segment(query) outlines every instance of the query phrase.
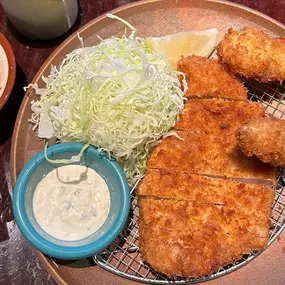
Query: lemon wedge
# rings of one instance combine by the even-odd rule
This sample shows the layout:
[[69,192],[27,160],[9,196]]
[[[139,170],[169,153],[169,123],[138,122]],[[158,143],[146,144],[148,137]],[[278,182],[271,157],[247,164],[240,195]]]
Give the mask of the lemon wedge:
[[177,66],[177,62],[182,55],[185,56],[194,55],[208,57],[213,51],[217,42],[217,29],[213,28],[215,29],[211,29],[200,31],[193,31],[181,32],[165,36],[159,37],[150,37],[146,38],[146,42],[147,48],[155,52],[166,52],[166,54],[175,69]]

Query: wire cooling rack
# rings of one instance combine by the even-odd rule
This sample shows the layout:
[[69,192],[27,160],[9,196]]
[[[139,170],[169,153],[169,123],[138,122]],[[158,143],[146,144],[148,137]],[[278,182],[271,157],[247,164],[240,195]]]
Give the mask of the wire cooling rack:
[[[131,194],[132,205],[129,217],[124,230],[119,236],[107,249],[93,257],[94,261],[100,266],[114,273],[127,278],[147,283],[160,284],[185,284],[201,282],[216,278],[231,272],[241,267],[249,262],[261,253],[259,252],[253,252],[249,255],[245,255],[242,259],[221,269],[212,275],[201,278],[196,278],[186,279],[184,278],[170,279],[164,275],[157,272],[148,265],[143,262],[140,253],[138,245],[138,219],[139,211],[137,203],[137,199],[134,189]],[[245,84],[249,91],[249,99],[253,101],[258,101],[263,103],[267,114],[281,119],[285,114],[285,85],[281,85],[277,83],[273,82],[266,84],[253,81],[246,81]],[[270,230],[271,234],[268,246],[276,239],[285,226],[285,180],[283,177],[283,169],[279,169],[278,174],[275,199],[273,204]]]

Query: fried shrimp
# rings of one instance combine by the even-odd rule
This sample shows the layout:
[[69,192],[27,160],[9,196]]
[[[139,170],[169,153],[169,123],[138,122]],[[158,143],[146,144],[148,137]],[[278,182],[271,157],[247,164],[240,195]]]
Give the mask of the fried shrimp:
[[231,27],[228,32],[217,47],[217,53],[221,62],[234,74],[238,74],[246,78],[251,78],[262,82],[275,81],[283,81],[285,78],[285,37],[273,38],[263,32],[250,27],[245,27],[242,29],[234,31]]
[[247,156],[251,156],[255,155],[261,160],[274,166],[285,166],[285,121],[274,118],[266,118],[255,118],[251,120],[246,124],[241,127],[237,132],[238,143],[241,149]]

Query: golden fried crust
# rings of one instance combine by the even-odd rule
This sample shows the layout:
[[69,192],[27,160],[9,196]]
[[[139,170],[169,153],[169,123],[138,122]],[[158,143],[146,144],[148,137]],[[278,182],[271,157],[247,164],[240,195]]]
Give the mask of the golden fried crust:
[[149,169],[145,177],[138,186],[137,193],[139,196],[158,197],[168,199],[172,199],[181,200],[205,204],[222,205],[232,208],[240,208],[247,212],[252,212],[255,214],[267,217],[271,215],[271,209],[275,193],[272,188],[260,185],[250,184],[230,180],[213,178],[199,175],[173,172],[162,169]]
[[254,155],[264,162],[270,164],[274,166],[285,166],[285,121],[274,118],[259,118],[250,120],[247,124],[243,125],[237,132],[238,143],[241,149],[246,155],[250,157]]
[[220,132],[226,133],[235,132],[243,124],[253,118],[259,118],[265,115],[263,104],[259,103],[247,101],[248,102],[236,101],[227,101],[220,99],[192,99],[185,102],[183,113],[180,117],[179,121],[175,124],[175,129],[182,130],[203,131],[203,132],[218,136]]
[[238,79],[234,77],[216,60],[211,59],[207,59],[203,57],[193,56],[189,56],[187,57],[182,57],[178,62],[178,70],[182,72],[186,75],[186,80],[188,84],[188,90],[185,96],[189,98],[192,97],[199,97],[206,98],[210,97],[231,99],[236,100],[240,100],[247,101],[247,89],[244,87],[242,82]]
[[207,275],[217,270],[221,267],[240,258],[243,254],[262,249],[267,244],[268,238],[257,236],[244,221],[244,216],[241,212],[237,213],[224,207],[220,207],[212,205],[195,204],[190,202],[183,201],[161,200],[151,198],[139,199],[140,212],[139,225],[140,247],[144,260],[150,264],[153,268],[169,276],[174,276],[197,277]]
[[265,165],[256,158],[248,158],[241,152],[237,142],[236,132],[241,126],[252,118],[258,118],[264,116],[264,111],[261,103],[247,102],[233,102],[216,99],[208,100],[204,98],[199,100],[190,100],[185,105],[184,113],[174,127],[183,131],[175,131],[183,140],[173,137],[168,137],[155,147],[148,162],[148,168],[157,168],[181,172],[202,174],[240,178],[265,180],[275,184],[275,169],[269,165]]
[[241,152],[237,144],[237,140],[234,135],[232,136],[221,135],[217,137],[210,134],[198,133],[187,131],[175,131],[184,141],[172,136],[162,140],[160,144],[154,148],[148,163],[148,169],[157,168],[187,173],[205,174],[215,176],[223,176],[237,178],[241,178],[261,180],[267,181],[274,185],[276,181],[275,173],[275,169],[269,165],[263,163],[255,157],[249,158]]
[[236,31],[230,28],[226,35],[217,47],[217,53],[221,62],[234,74],[238,74],[243,76],[246,78],[250,78],[265,82],[276,80],[277,81],[281,81],[285,79],[285,38],[272,38],[263,32],[250,27],[246,27]]

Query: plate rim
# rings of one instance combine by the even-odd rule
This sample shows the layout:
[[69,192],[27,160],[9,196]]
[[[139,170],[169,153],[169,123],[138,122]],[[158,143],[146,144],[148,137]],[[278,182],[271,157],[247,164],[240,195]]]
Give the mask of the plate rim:
[[[131,8],[143,5],[148,5],[151,3],[163,3],[165,0],[145,0],[143,1],[133,2],[116,8],[104,13],[101,15],[88,22],[81,27],[75,31],[69,36],[51,53],[38,70],[30,83],[32,84],[39,80],[42,74],[42,71],[46,69],[51,63],[54,58],[64,47],[81,33],[92,26],[101,21],[107,18],[107,14],[111,13],[114,14],[127,10]],[[16,167],[17,161],[16,156],[17,148],[15,147],[18,139],[19,131],[23,115],[26,108],[29,102],[29,94],[31,91],[31,87],[29,87],[26,92],[17,115],[14,127],[12,138],[10,156],[10,169],[11,183],[13,192],[17,177],[16,172]],[[234,8],[241,11],[246,11],[259,17],[277,26],[285,31],[285,25],[271,17],[258,11],[243,5],[223,0],[198,0],[199,3],[203,2],[207,3],[221,4],[230,7]],[[53,278],[58,284],[63,285],[68,285],[68,284],[55,269],[48,260],[48,258],[42,253],[35,249],[36,248],[31,247],[37,257],[46,270]],[[189,0],[189,6],[193,3],[198,2],[195,0]],[[169,0],[174,3],[179,3],[179,0]]]

